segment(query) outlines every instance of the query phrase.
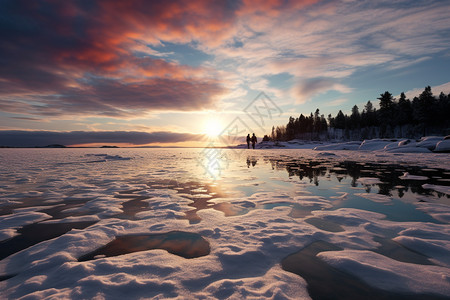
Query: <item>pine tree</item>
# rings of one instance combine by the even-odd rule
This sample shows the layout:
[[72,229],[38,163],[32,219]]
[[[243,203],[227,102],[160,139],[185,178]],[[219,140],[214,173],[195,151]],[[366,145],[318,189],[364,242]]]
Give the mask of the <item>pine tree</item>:
[[399,126],[400,125],[404,125],[412,121],[412,108],[411,103],[409,99],[406,99],[406,95],[402,92],[398,101],[397,109],[397,113],[396,113]]
[[373,107],[373,105],[370,100],[369,100],[365,106],[364,111],[365,109],[366,115],[366,120],[367,126],[374,126],[378,125],[377,119],[376,116],[376,111]]
[[380,131],[382,137],[387,137],[391,133],[386,129],[391,128],[391,127],[393,123],[394,109],[394,99],[392,96],[392,94],[387,91],[383,94],[380,94],[380,98],[376,98],[380,100],[379,106],[380,104],[380,109],[378,114],[378,118],[381,125]]
[[335,118],[335,128],[342,129],[346,128],[345,127],[345,117],[342,111],[340,109],[339,111]]
[[357,105],[354,105],[352,109],[352,113],[350,117],[350,128],[353,129],[360,128],[361,126],[361,116],[359,112],[359,109]]

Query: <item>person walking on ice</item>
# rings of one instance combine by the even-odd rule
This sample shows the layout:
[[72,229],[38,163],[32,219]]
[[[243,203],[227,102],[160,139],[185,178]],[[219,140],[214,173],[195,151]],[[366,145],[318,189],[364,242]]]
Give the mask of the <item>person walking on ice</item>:
[[252,148],[255,149],[255,145],[257,142],[257,138],[253,132],[252,138],[251,136]]
[[247,143],[248,149],[250,149],[250,143],[251,141],[250,134],[248,134],[246,139]]

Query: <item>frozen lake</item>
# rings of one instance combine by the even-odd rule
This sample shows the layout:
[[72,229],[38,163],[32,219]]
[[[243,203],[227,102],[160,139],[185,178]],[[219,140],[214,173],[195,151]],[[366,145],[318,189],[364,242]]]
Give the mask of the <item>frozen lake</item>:
[[49,297],[88,298],[212,298],[261,298],[322,299],[328,297],[378,299],[447,299],[450,294],[450,155],[430,153],[386,153],[350,151],[205,149],[0,149],[0,294],[12,299],[28,296],[32,299]]

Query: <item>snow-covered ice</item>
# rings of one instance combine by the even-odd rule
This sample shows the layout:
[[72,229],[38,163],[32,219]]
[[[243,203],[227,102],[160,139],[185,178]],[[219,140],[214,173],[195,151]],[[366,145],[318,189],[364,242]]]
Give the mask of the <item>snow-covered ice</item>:
[[449,268],[437,266],[427,266],[401,262],[367,250],[345,250],[341,251],[330,251],[318,253],[318,256],[325,261],[335,267],[355,275],[361,278],[369,284],[381,289],[390,290],[398,292],[429,293],[436,293],[442,295],[450,295],[450,272]]
[[[219,150],[229,156],[222,169],[208,168],[211,159],[198,149],[0,149],[0,214],[0,243],[7,246],[22,234],[26,236],[28,226],[35,224],[55,228],[77,224],[84,225],[37,242],[0,260],[0,294],[8,299],[67,298],[146,298],[239,299],[246,298],[309,299],[308,279],[284,270],[280,264],[283,259],[317,241],[332,243],[343,250],[321,252],[316,256],[331,266],[352,274],[370,286],[394,293],[402,293],[450,296],[450,207],[447,181],[450,177],[449,154],[429,152],[431,140],[404,142],[388,149],[407,147],[427,148],[428,153],[393,153],[383,149],[392,142],[379,140],[320,148],[320,151],[304,148],[318,145],[302,144],[303,149],[243,149]],[[175,231],[198,234],[209,242],[210,254],[188,259],[158,248],[86,261],[77,261],[81,257],[109,243],[119,236],[161,234]],[[380,253],[383,239],[394,242],[406,252],[413,251],[429,264],[402,260],[389,253]],[[288,145],[292,148],[301,143],[297,142]],[[405,219],[398,222],[396,215]]]
[[437,152],[450,152],[450,137],[449,139],[443,140],[437,143],[435,149],[433,149]]
[[450,187],[448,186],[437,185],[429,184],[424,184],[421,186],[425,189],[431,189],[445,194],[450,195]]
[[[404,139],[376,139],[360,141],[340,142],[329,143],[325,142],[314,142],[295,140],[284,142],[263,142],[257,145],[258,148],[265,149],[313,149],[319,151],[342,150],[376,151],[394,153],[415,153],[450,152],[450,137],[436,136],[426,136],[418,140]],[[239,145],[238,148],[244,148],[245,145]]]
[[423,180],[421,181],[429,179],[427,176],[423,176],[413,175],[409,174],[409,172],[405,172],[402,176],[399,176],[400,179],[405,180]]

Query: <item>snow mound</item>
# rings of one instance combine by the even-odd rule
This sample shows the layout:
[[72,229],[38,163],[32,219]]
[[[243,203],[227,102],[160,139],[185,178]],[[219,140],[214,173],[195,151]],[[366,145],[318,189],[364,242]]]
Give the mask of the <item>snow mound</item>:
[[358,150],[359,146],[360,148],[361,143],[357,141],[354,141],[350,142],[334,144],[331,144],[322,146],[318,146],[312,149],[314,150],[323,151],[323,150],[327,151],[332,150]]
[[429,178],[425,176],[413,175],[409,174],[409,172],[403,172],[405,173],[401,176],[399,176],[400,179],[405,180],[428,180]]
[[450,139],[446,139],[446,140],[441,141],[437,143],[436,148],[433,150],[436,152],[450,152]]
[[402,146],[394,148],[393,148],[386,150],[386,152],[393,153],[432,153],[431,151],[426,148],[417,147],[409,146]]
[[398,292],[407,292],[436,294],[446,296],[450,295],[450,269],[441,266],[425,265],[421,265],[401,262],[370,251],[347,250],[341,251],[333,251],[321,252],[317,256],[332,266],[350,273],[364,280],[367,284],[380,289]]
[[[448,226],[435,224],[430,224],[427,226],[422,226],[414,225],[398,233],[400,235],[392,239],[408,248],[423,254],[431,258],[434,263],[441,266],[450,267],[450,229]],[[448,213],[448,206],[447,211]]]
[[416,145],[418,146],[416,147],[421,147],[426,148],[433,151],[436,148],[437,144],[438,143],[444,139],[444,137],[442,136],[430,136],[426,137],[422,137]]
[[355,193],[355,195],[365,198],[372,201],[385,204],[389,204],[392,202],[392,198],[388,196],[380,194],[362,193]]
[[431,189],[445,194],[450,195],[450,186],[445,186],[429,184],[424,184],[423,183],[422,188],[427,189]]
[[69,217],[62,219],[53,219],[41,222],[41,223],[48,224],[70,223],[75,222],[95,222],[100,220],[100,218],[98,216],[94,215],[89,215],[85,216]]
[[380,150],[384,149],[386,145],[391,144],[392,142],[392,140],[377,139],[372,139],[374,140],[365,140],[363,141],[358,149],[359,150],[371,151]]
[[418,202],[420,203],[416,203],[417,208],[420,210],[425,212],[430,215],[435,219],[444,223],[450,223],[450,206],[443,204],[434,203],[422,202]]

